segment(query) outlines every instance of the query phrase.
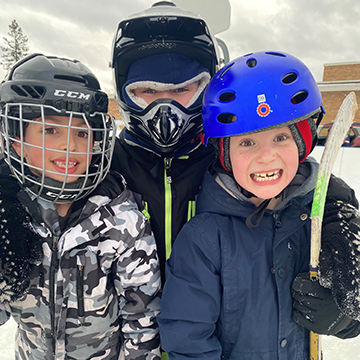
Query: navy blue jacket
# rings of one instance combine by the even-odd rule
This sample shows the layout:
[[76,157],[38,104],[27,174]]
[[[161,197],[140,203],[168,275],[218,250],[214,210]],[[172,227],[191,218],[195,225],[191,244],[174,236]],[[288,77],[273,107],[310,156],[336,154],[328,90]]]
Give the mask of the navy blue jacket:
[[[250,230],[245,223],[247,216],[254,211],[255,205],[236,190],[235,182],[227,175],[229,185],[215,180],[214,174],[206,173],[197,204],[197,215],[185,225],[176,240],[167,268],[159,322],[162,346],[171,359],[195,358],[200,359],[283,360],[304,360],[308,358],[308,331],[291,320],[292,307],[291,286],[296,274],[309,271],[310,225],[310,212],[318,165],[315,161],[308,160],[300,165],[298,173],[294,180],[284,192],[285,199],[273,210],[266,211],[258,227]],[[328,192],[343,200],[358,205],[353,192],[341,179],[332,178]]]

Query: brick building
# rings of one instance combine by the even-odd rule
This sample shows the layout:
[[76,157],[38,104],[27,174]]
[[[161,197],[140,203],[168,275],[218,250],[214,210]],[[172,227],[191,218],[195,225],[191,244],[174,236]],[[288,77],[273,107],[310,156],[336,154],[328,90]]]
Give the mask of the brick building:
[[[324,108],[326,113],[322,121],[324,123],[333,122],[340,106],[346,95],[353,91],[355,92],[357,99],[359,105],[360,103],[360,62],[346,62],[342,63],[334,63],[324,64],[323,81],[318,83],[319,88],[322,94]],[[360,122],[360,110],[355,115],[354,122]]]

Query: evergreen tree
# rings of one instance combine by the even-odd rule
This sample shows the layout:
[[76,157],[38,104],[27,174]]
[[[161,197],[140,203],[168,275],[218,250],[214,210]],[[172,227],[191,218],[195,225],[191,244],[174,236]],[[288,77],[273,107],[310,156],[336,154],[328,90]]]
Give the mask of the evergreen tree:
[[24,35],[21,28],[18,24],[16,20],[13,20],[9,27],[9,33],[8,31],[9,38],[3,37],[5,42],[6,46],[1,46],[2,56],[3,61],[0,62],[1,65],[7,70],[11,68],[13,64],[25,56],[26,56],[29,49],[28,45],[27,47],[28,40],[27,36]]

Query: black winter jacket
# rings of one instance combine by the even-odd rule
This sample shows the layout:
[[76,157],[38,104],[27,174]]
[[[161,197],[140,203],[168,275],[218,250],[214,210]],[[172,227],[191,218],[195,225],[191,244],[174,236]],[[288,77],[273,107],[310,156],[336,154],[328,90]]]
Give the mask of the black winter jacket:
[[140,203],[150,216],[149,220],[156,240],[160,262],[162,278],[164,282],[165,261],[170,255],[172,245],[178,233],[182,227],[195,213],[195,201],[206,169],[215,158],[215,154],[212,148],[201,145],[195,150],[188,154],[177,158],[165,158],[138,146],[130,145],[124,140],[124,129],[117,140],[112,163],[112,169],[122,174],[131,190],[139,195]]

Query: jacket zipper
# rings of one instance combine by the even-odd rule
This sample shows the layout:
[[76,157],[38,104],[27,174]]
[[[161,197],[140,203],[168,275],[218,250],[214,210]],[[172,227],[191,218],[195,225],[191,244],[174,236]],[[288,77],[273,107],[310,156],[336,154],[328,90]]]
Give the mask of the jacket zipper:
[[81,323],[83,323],[84,317],[84,294],[83,287],[84,289],[83,280],[83,266],[81,265],[77,265],[77,289],[76,287],[77,294],[78,312],[78,316]]
[[172,245],[172,206],[172,190],[171,185],[172,181],[171,172],[171,166],[172,158],[164,158],[164,179],[165,201],[165,246],[166,258],[167,260],[170,256]]
[[42,267],[40,267],[39,272],[39,287],[40,287],[44,288],[45,284],[45,276],[44,271]]
[[56,351],[56,338],[55,333],[56,335],[55,326],[55,279],[59,264],[58,255],[58,244],[59,236],[53,236],[53,241],[52,256],[50,269],[49,290],[49,305],[50,309],[51,327],[52,349],[54,356]]

